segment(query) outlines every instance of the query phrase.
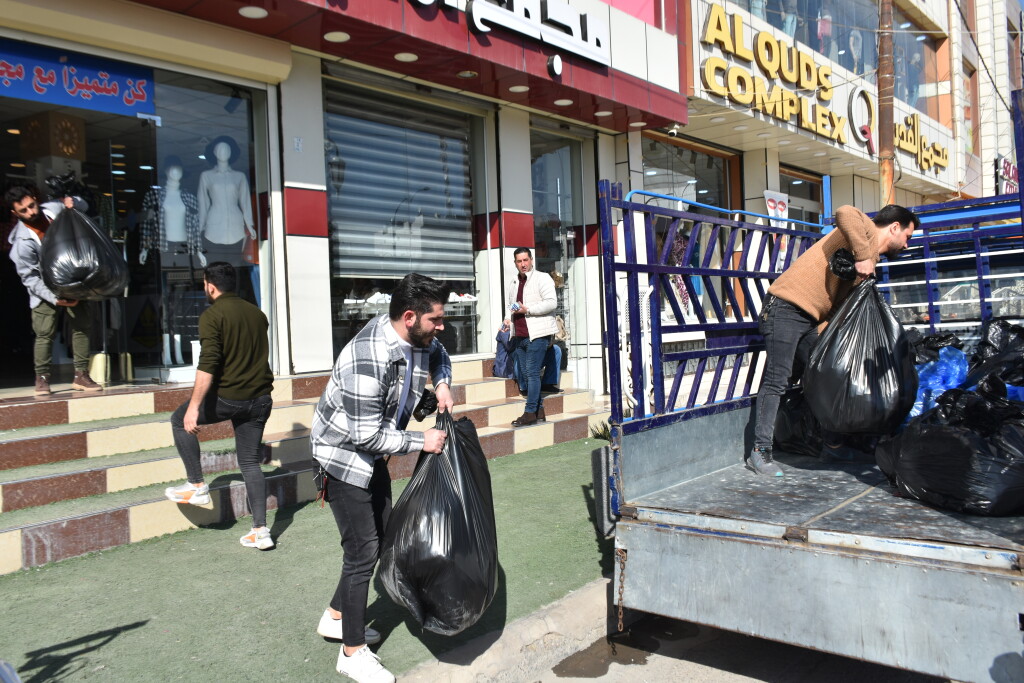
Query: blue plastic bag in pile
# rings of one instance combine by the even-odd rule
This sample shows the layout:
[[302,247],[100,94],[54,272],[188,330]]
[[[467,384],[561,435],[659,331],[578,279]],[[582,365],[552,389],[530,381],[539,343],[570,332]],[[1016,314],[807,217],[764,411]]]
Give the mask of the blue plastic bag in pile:
[[937,398],[948,389],[960,387],[967,377],[968,365],[968,358],[962,350],[950,346],[940,348],[937,360],[916,366],[919,381],[917,394],[914,405],[907,419],[913,418],[935,407]]

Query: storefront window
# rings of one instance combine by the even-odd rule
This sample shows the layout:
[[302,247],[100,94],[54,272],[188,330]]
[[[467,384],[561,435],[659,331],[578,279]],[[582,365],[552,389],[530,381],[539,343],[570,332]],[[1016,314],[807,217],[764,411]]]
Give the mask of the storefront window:
[[937,83],[938,64],[937,59],[938,42],[926,32],[915,25],[907,15],[895,7],[893,13],[893,36],[895,91],[895,96],[913,108],[934,118],[938,118],[939,101]]
[[[14,41],[1,41],[0,48],[7,63],[24,65],[39,87],[19,88],[17,81],[0,88],[0,114],[5,144],[0,145],[0,167],[5,185],[32,184],[47,198],[47,177],[70,174],[81,184],[77,192],[89,206],[85,213],[121,247],[131,275],[125,297],[88,304],[95,315],[93,349],[123,359],[114,366],[112,380],[140,379],[177,380],[170,374],[176,366],[191,372],[198,317],[207,305],[202,289],[202,265],[219,259],[238,268],[240,296],[261,304],[260,251],[267,234],[265,202],[268,172],[258,162],[254,121],[265,112],[265,94],[260,92],[198,77]],[[0,351],[30,370],[32,332],[25,293],[7,258],[3,258],[3,316],[9,323]],[[56,362],[66,361],[66,345],[56,344]]]
[[450,354],[475,353],[477,340],[477,305],[472,237],[472,191],[470,161],[471,115],[348,86],[329,79],[325,81],[325,135],[331,252],[333,338],[335,354],[371,319],[388,311],[390,295],[398,281],[412,271],[449,282],[453,293],[446,309],[446,328],[439,338]]
[[[822,208],[822,185],[821,178],[795,170],[782,168],[780,172],[780,191],[788,195],[788,203],[787,212],[788,218],[807,222],[816,223],[820,221]],[[800,229],[807,229],[806,225]]]
[[743,0],[752,15],[760,16],[796,41],[809,47],[854,73],[873,81],[876,67],[878,16],[878,4],[869,0],[849,0],[842,2],[831,0]]

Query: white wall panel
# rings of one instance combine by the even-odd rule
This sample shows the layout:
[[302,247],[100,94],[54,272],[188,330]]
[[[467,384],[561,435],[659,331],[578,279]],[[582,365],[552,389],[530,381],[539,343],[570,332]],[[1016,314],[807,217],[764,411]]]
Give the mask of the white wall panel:
[[330,370],[333,364],[333,350],[331,314],[329,256],[329,239],[318,237],[290,236],[286,238],[287,250],[289,312],[290,316],[289,325],[292,342],[292,369],[293,373],[321,372]]

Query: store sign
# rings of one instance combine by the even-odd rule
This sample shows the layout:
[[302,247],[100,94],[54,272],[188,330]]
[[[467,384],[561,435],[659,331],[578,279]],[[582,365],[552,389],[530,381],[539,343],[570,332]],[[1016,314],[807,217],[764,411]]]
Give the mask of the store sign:
[[917,113],[906,117],[903,123],[896,123],[895,128],[895,148],[914,154],[919,169],[926,172],[934,167],[936,173],[948,167],[948,148],[940,146],[937,142],[929,144],[921,132],[920,117]]
[[14,41],[0,40],[0,96],[44,102],[60,106],[67,106],[131,116],[154,113],[153,70],[120,62]]
[[1015,194],[1019,192],[1019,174],[1017,165],[1009,157],[998,156],[995,161],[996,179],[996,188],[998,194]]
[[[582,12],[569,5],[565,0],[469,0],[465,10],[471,28],[479,33],[488,33],[496,26],[541,42],[605,66],[610,65],[610,32],[607,22],[591,14]],[[409,0],[414,4],[422,6],[439,6],[458,9],[456,0]]]
[[[723,57],[711,56],[704,59],[701,69],[702,82],[707,91],[786,123],[794,123],[799,127],[841,144],[848,142],[848,119],[832,110],[829,105],[833,97],[832,66],[816,64],[813,54],[776,37],[769,31],[760,31],[750,40],[741,14],[728,15],[721,5],[710,5],[700,40],[704,46],[715,47],[737,61],[731,62]],[[790,87],[814,94],[814,97],[797,95]],[[756,65],[757,72],[736,62]]]

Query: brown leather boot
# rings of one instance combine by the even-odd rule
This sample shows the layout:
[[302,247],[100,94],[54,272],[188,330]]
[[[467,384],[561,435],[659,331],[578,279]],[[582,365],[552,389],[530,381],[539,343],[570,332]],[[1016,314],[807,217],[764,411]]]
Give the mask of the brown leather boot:
[[34,391],[35,395],[48,395],[52,393],[49,385],[49,377],[44,375],[37,375],[35,381],[35,387]]
[[536,412],[524,412],[523,415],[512,422],[512,426],[516,427],[529,426],[536,424],[538,420]]
[[71,384],[73,390],[84,391],[100,391],[103,387],[93,381],[87,371],[76,371],[72,385]]
[[538,407],[536,415],[537,417],[537,421],[542,422],[546,422],[545,411],[543,405]]

